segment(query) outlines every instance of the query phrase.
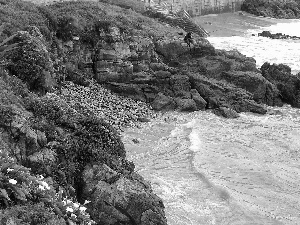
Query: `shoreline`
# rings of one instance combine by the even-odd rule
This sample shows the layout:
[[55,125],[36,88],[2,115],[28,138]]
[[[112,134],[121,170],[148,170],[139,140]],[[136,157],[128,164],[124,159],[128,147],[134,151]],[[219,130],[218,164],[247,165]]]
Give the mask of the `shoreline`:
[[[158,113],[157,117],[153,118],[150,122],[144,123],[139,123],[138,126],[132,127],[124,128],[120,135],[123,143],[124,143],[127,156],[129,156],[129,161],[136,154],[142,154],[149,150],[149,148],[152,148],[154,144],[160,142],[158,141],[162,139],[168,137],[171,133],[176,127],[177,125],[182,124],[188,122],[181,117],[186,113],[178,112],[167,112],[163,113]],[[131,153],[128,155],[129,151]]]
[[[269,17],[256,16],[242,11],[238,11],[233,13],[211,14],[197,17],[193,18],[194,22],[203,27],[210,35],[210,37],[226,37],[239,36],[244,35],[246,30],[251,30],[263,27],[268,27],[280,23],[291,23],[300,20],[298,19],[277,19]],[[242,17],[246,22],[240,20]]]

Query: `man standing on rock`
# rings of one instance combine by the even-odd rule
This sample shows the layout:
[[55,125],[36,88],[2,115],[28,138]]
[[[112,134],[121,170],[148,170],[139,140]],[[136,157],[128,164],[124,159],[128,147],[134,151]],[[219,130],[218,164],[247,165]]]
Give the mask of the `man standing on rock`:
[[184,38],[185,43],[189,46],[191,52],[191,44],[195,45],[194,44],[194,42],[192,38],[192,32],[188,32]]

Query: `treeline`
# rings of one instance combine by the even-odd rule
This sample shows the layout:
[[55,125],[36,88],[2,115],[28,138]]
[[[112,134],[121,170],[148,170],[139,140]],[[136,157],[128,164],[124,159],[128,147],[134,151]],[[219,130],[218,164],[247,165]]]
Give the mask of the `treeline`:
[[272,17],[275,18],[282,18],[291,19],[300,18],[300,1],[298,0],[244,0],[246,1],[242,4],[241,11],[245,11],[258,16]]

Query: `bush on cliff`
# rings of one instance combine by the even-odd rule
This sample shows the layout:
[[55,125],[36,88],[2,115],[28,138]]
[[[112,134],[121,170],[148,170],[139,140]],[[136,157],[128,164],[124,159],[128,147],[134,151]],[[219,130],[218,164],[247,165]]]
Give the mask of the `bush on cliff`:
[[[125,168],[130,171],[134,170],[133,164],[125,160],[125,153],[124,146],[116,130],[110,125],[101,119],[94,117],[93,115],[87,116],[82,115],[71,107],[64,101],[54,94],[48,94],[40,98],[30,99],[27,103],[27,109],[33,112],[36,118],[36,122],[35,127],[39,127],[39,129],[46,132],[46,134],[50,134],[50,138],[58,143],[54,148],[58,156],[55,168],[51,169],[60,184],[65,186],[68,184],[76,188],[78,197],[80,198],[81,183],[81,173],[87,164],[94,162],[101,163],[105,163],[115,170],[121,172]],[[68,130],[68,134],[61,138],[57,138],[55,134],[55,130],[58,126]],[[52,128],[47,125],[52,124]]]
[[282,1],[280,0],[245,0],[241,6],[241,10],[251,13],[255,15],[262,16],[278,18],[285,18],[289,19],[298,18],[300,17],[300,2],[295,0]]
[[5,28],[4,33],[6,37],[11,35],[20,30],[22,30],[29,25],[33,25],[46,32],[42,34],[48,34],[55,29],[55,19],[49,10],[45,6],[41,6],[34,4],[30,2],[19,0],[4,0],[0,5],[0,23],[7,23],[7,27]]
[[10,62],[7,68],[8,68],[10,72],[18,77],[27,84],[31,90],[39,91],[43,93],[51,89],[55,82],[52,76],[53,70],[53,65],[48,51],[46,48],[46,44],[40,31],[35,27],[28,27],[26,31],[18,32],[12,41],[20,44],[18,47],[9,57]]
[[116,5],[126,9],[131,9],[137,12],[142,13],[145,11],[145,4],[143,2],[134,0],[99,0],[100,2],[104,2],[112,5]]

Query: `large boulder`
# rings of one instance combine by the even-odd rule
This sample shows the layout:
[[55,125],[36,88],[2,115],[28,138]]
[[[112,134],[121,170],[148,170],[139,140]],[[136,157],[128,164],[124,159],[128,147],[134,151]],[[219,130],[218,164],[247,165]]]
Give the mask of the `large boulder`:
[[199,94],[203,97],[208,104],[208,108],[214,108],[225,107],[230,108],[238,112],[252,112],[261,114],[265,114],[267,111],[264,106],[255,102],[251,93],[247,91],[232,84],[222,81],[220,81],[200,75],[201,74],[190,73],[189,75],[191,82],[192,88],[197,90]]
[[261,103],[263,103],[272,106],[282,106],[282,103],[280,97],[279,92],[275,85],[270,82],[259,73],[248,71],[249,72],[235,71],[230,71],[228,72],[223,72],[220,77],[222,79],[237,86],[238,87],[242,88],[253,94],[253,98],[256,102]]
[[110,82],[109,84],[108,82],[108,87],[113,91],[121,95],[125,96],[130,97],[137,100],[146,101],[146,99],[142,89],[138,84],[128,84],[122,83]]
[[191,92],[190,94],[191,87],[190,80],[189,82],[189,77],[185,75],[173,75],[170,79],[170,85],[175,97],[190,98],[191,98]]
[[173,98],[169,96],[167,96],[162,93],[158,93],[158,94],[154,100],[151,104],[153,108],[153,109],[158,110],[174,110],[176,108],[176,104]]
[[213,113],[219,116],[221,116],[227,118],[238,118],[239,116],[239,114],[235,111],[232,109],[224,107],[219,107],[221,108],[217,108],[213,110]]
[[91,201],[88,206],[88,211],[97,224],[105,224],[110,225],[119,224],[154,225],[166,225],[167,221],[164,212],[164,206],[161,199],[153,193],[149,184],[139,175],[135,173],[125,176],[115,171],[103,163],[86,166],[86,167],[83,173],[84,188],[83,193],[84,198]]
[[180,111],[188,111],[192,112],[193,111],[197,111],[197,106],[196,102],[192,99],[185,99],[179,98],[175,98],[176,106],[177,104],[177,109]]
[[261,70],[262,74],[264,77],[278,88],[282,101],[286,103],[291,105],[291,106],[299,108],[300,106],[300,81],[298,77],[294,75],[291,74],[291,69],[289,66],[281,64],[271,64],[266,62],[262,65]]
[[213,77],[217,79],[219,79],[220,74],[225,71],[254,71],[258,72],[258,69],[256,67],[256,62],[253,58],[247,57],[238,52],[234,51],[224,51],[218,50],[217,55],[201,57],[191,65],[195,67],[205,75],[209,77]]

